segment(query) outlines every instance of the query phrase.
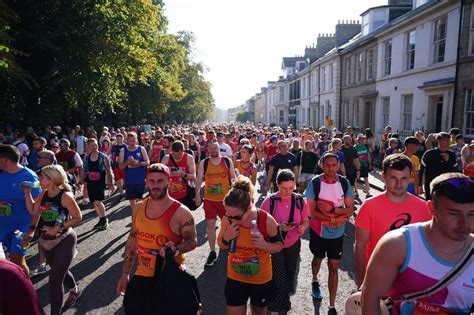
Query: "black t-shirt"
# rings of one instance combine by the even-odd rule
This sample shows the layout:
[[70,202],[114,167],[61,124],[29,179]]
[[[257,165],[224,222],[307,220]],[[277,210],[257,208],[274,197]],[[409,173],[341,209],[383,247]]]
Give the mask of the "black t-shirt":
[[274,170],[272,178],[273,181],[277,180],[276,179],[277,174],[280,169],[288,169],[293,170],[293,167],[297,165],[296,158],[292,153],[289,153],[285,155],[279,153],[274,156],[273,157],[270,162],[270,166],[274,166]]
[[[456,172],[456,157],[454,153],[450,151],[441,152],[440,148],[435,148],[429,150],[425,152],[422,158],[422,161],[425,166],[425,183],[429,183],[436,177],[442,174],[449,172]],[[449,159],[450,160],[446,161],[442,158],[441,153],[445,153],[449,154]]]
[[351,174],[356,173],[357,170],[355,165],[354,164],[354,159],[358,159],[358,154],[357,149],[356,149],[352,146],[349,147],[343,146],[341,151],[343,152],[345,161],[344,164],[346,172],[346,174]]
[[318,151],[319,149],[319,154],[322,156],[327,150],[328,152],[328,147],[330,143],[331,142],[328,141],[324,142],[319,142],[317,146]]
[[300,152],[296,157],[297,164],[298,166],[302,166],[302,173],[313,173],[315,168],[318,161],[318,155],[315,153],[311,151],[307,152]]

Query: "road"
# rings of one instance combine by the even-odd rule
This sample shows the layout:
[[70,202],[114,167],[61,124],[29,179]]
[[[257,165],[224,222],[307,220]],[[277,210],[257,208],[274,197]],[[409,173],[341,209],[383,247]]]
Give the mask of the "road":
[[[121,273],[124,246],[131,224],[130,214],[131,210],[127,201],[118,202],[118,196],[114,196],[105,202],[110,225],[106,231],[95,231],[91,229],[98,221],[94,210],[89,207],[81,206],[83,210],[83,220],[79,226],[75,228],[78,235],[78,253],[73,262],[71,270],[83,292],[75,307],[69,310],[64,314],[123,314],[122,305],[122,297],[117,296],[115,288]],[[226,251],[218,252],[218,260],[214,267],[204,270],[204,263],[209,252],[206,235],[206,228],[203,209],[199,208],[193,214],[197,225],[198,245],[196,249],[186,255],[186,263],[187,271],[194,275],[197,279],[206,314],[225,314],[225,306],[224,287],[226,276]],[[322,302],[313,301],[311,294],[311,262],[312,256],[309,250],[309,232],[303,236],[301,250],[296,293],[291,297],[292,309],[288,314],[327,314],[328,296],[327,279],[328,273],[327,266],[323,263],[320,274],[320,281],[324,298]],[[346,225],[346,235],[344,243],[344,252],[341,262],[337,303],[336,307],[339,313],[343,314],[345,300],[355,288],[354,277],[355,270],[353,249],[354,237],[354,226],[352,221]],[[46,312],[50,313],[48,276],[45,274],[32,279]],[[33,244],[27,257],[28,264],[32,266],[38,263],[37,246]],[[263,197],[256,191],[256,200],[263,201]],[[372,189],[371,195],[381,194],[378,190]],[[360,189],[361,202],[366,198]]]

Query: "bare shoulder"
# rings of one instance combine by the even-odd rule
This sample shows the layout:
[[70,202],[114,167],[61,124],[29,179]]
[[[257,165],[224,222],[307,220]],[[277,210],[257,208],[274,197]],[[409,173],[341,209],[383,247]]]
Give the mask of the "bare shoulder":
[[387,233],[380,239],[373,253],[383,253],[384,256],[389,256],[394,259],[398,261],[399,260],[403,261],[406,255],[407,247],[407,230],[404,228],[401,228],[394,230]]
[[194,225],[194,218],[191,212],[188,207],[183,204],[181,204],[179,208],[176,211],[175,216],[181,227],[187,226]]

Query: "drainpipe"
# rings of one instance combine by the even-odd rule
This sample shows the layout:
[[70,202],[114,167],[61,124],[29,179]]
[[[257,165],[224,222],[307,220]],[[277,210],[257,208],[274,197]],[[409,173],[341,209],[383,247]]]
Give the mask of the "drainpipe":
[[323,122],[320,121],[321,113],[321,106],[320,102],[321,96],[321,79],[320,75],[321,67],[319,63],[318,65],[318,72],[317,70],[318,76],[318,108],[318,116],[319,127],[323,126],[324,119],[323,117]]
[[[456,63],[455,80],[454,85],[453,102],[452,111],[451,124],[451,128],[454,126],[456,109],[456,105],[458,85],[458,80],[459,64],[460,54],[462,35],[461,37],[462,31],[462,23],[464,19],[464,10],[465,0],[461,0],[460,15],[459,21],[458,40],[457,50]],[[472,11],[472,6],[471,9]]]
[[342,114],[343,116],[342,109],[342,95],[343,77],[343,70],[342,72],[343,66],[342,56],[339,51],[338,49],[339,63],[340,61],[339,68],[340,73],[339,76],[339,100],[339,105],[340,109],[339,114],[339,124],[338,131],[340,127],[342,130],[341,120],[342,122]]

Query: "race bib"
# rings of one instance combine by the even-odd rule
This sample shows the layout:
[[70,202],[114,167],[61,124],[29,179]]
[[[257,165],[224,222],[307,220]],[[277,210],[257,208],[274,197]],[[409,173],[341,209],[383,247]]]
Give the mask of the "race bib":
[[209,194],[214,195],[218,195],[222,194],[223,189],[222,188],[222,184],[218,184],[214,185],[209,185],[208,190]]
[[322,225],[325,226],[332,228],[336,228],[340,227],[346,223],[342,222],[336,222],[332,223],[329,221],[322,221]]
[[246,258],[238,257],[233,256],[231,259],[231,265],[234,272],[241,275],[249,277],[252,277],[256,276],[259,272],[259,258],[257,257]]
[[403,315],[405,310],[411,313],[409,314],[416,315],[452,315],[456,314],[460,315],[468,313],[463,313],[458,311],[449,309],[437,304],[433,304],[421,301],[417,301],[415,302],[408,302],[402,303],[401,308],[401,312]]
[[53,206],[41,206],[40,208],[41,214],[40,214],[42,219],[46,222],[52,222],[56,221],[56,220],[59,215],[59,210],[57,207]]
[[89,172],[88,175],[89,180],[93,181],[97,181],[100,180],[101,176],[100,172]]
[[12,204],[5,202],[0,202],[0,216],[11,216],[13,215],[13,211]]

